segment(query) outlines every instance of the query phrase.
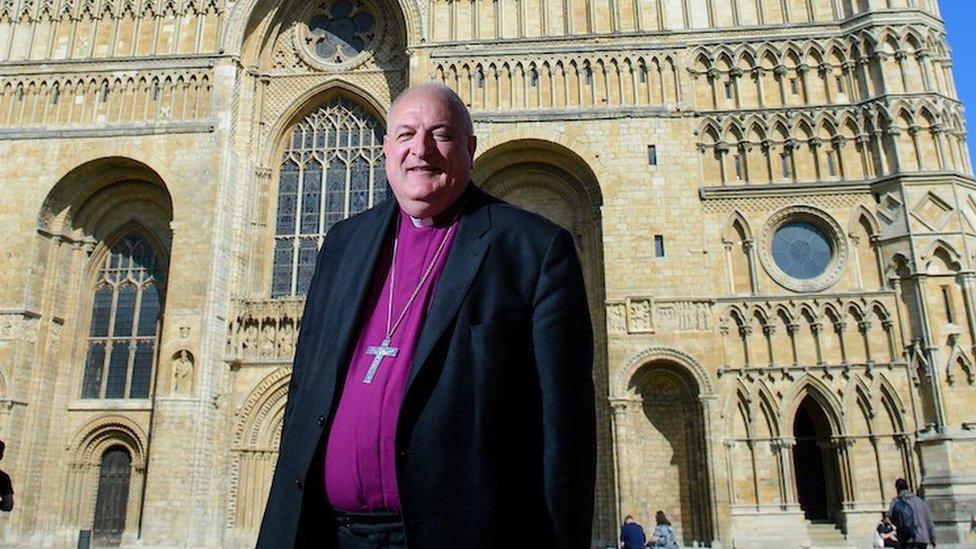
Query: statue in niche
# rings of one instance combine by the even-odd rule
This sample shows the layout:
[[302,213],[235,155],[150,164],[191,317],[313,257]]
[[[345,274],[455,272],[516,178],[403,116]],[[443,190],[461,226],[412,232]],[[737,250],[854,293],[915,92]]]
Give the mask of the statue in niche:
[[260,352],[262,358],[269,358],[273,357],[275,353],[276,341],[274,326],[270,324],[266,324],[262,330],[261,337],[261,347]]
[[290,323],[286,323],[280,327],[278,337],[278,358],[291,359],[293,354],[294,336],[294,332]]
[[192,387],[193,377],[193,355],[188,351],[184,349],[179,351],[173,356],[172,363],[172,394],[189,394]]
[[242,346],[244,351],[244,356],[253,356],[257,354],[256,352],[258,333],[257,325],[249,324],[244,329],[244,334]]

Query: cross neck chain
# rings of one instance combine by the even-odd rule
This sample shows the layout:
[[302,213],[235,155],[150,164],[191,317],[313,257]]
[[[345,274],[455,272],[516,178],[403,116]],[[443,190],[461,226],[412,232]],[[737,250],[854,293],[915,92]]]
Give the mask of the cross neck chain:
[[399,229],[394,233],[393,250],[393,256],[391,265],[390,286],[388,300],[386,330],[386,340],[390,340],[393,334],[400,325],[419,293],[431,274],[451,234],[455,227],[460,212],[459,208],[434,254],[433,258],[399,314],[395,322],[392,321],[393,309],[393,302],[396,274],[396,262],[398,247],[398,237]]
[[380,345],[369,346],[365,349],[366,354],[373,355],[373,359],[363,379],[363,383],[370,384],[373,380],[383,359],[387,357],[393,358],[397,356],[399,349],[390,345],[393,334],[400,325],[422,288],[429,278],[455,227],[463,204],[458,209],[438,247],[431,261],[395,322],[392,321],[393,309],[393,298],[395,285],[396,265],[398,243],[399,223],[394,234],[393,257],[391,266],[389,294],[387,312],[386,334],[384,339]]

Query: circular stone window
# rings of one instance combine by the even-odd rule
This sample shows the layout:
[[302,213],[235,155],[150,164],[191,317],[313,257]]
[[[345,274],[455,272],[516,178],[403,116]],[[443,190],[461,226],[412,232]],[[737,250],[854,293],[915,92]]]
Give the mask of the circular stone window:
[[761,260],[768,274],[782,287],[795,291],[820,291],[836,283],[843,271],[847,256],[847,246],[840,226],[826,213],[812,207],[796,206],[779,211],[768,219],[763,228],[762,241],[759,247]]
[[797,279],[806,280],[813,279],[823,274],[829,265],[833,252],[831,243],[827,236],[816,225],[803,221],[790,221],[780,226],[774,233],[771,245],[771,252],[776,265],[787,275]]
[[359,0],[326,0],[312,4],[305,14],[306,25],[299,25],[296,37],[299,41],[299,49],[307,61],[322,68],[346,68],[351,65],[365,60],[380,31],[380,20],[372,4]]

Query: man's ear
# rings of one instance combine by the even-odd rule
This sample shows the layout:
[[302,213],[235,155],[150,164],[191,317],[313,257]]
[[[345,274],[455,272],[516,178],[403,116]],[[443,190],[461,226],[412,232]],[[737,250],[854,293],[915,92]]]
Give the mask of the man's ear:
[[477,137],[473,135],[468,137],[467,142],[467,148],[469,155],[469,167],[473,168],[474,161],[474,157],[477,145]]

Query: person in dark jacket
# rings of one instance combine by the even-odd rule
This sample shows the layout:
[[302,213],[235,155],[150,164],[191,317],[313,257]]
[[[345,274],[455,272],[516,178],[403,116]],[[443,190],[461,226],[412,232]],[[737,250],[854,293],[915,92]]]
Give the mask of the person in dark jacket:
[[[898,478],[895,484],[898,495],[891,500],[888,513],[896,527],[911,527],[912,536],[898,535],[900,547],[904,549],[922,549],[929,546],[936,547],[935,529],[929,508],[925,501],[909,490],[906,479]],[[900,500],[906,502],[911,509],[914,525],[902,525],[900,521],[900,513],[896,512],[896,505]]]
[[620,539],[622,549],[643,549],[646,544],[646,535],[641,525],[636,522],[632,515],[627,515],[624,520],[624,524],[621,526]]
[[[9,512],[13,510],[14,506],[14,493],[10,476],[4,471],[0,469],[0,511]],[[5,449],[5,443],[0,439],[0,459],[2,459]]]
[[889,513],[886,511],[881,513],[883,514],[881,520],[877,526],[876,531],[881,540],[883,547],[898,547],[898,543],[895,526],[890,519]]
[[391,105],[384,145],[386,172],[394,197],[329,229],[307,295],[283,420],[279,456],[257,544],[259,548],[328,547],[493,548],[520,544],[574,549],[590,547],[596,463],[595,397],[591,375],[593,344],[588,305],[573,236],[563,228],[484,193],[469,181],[476,144],[470,116],[462,101],[446,86],[428,84],[408,89]]

